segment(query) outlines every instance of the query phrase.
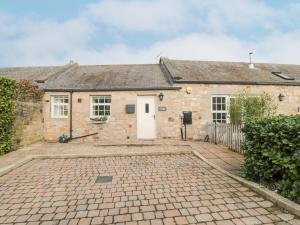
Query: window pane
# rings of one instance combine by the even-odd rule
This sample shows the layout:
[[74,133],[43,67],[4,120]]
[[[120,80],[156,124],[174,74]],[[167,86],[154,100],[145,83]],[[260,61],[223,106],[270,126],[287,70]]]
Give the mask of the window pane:
[[212,107],[215,112],[216,109],[216,104],[213,104]]
[[105,102],[106,103],[111,103],[111,98],[110,97],[106,97]]
[[149,104],[147,102],[145,105],[145,113],[149,113]]
[[226,115],[227,117],[226,113],[222,113],[222,119],[225,119],[226,121]]
[[100,117],[105,116],[109,116],[110,114],[110,109],[111,97],[109,96],[96,96],[92,97],[92,108],[94,113],[93,116]]
[[221,110],[221,104],[217,104],[217,110]]
[[57,97],[52,98],[54,99],[54,103],[59,103],[59,98]]
[[53,108],[54,111],[53,112],[54,116],[59,116],[58,110],[59,112],[58,105],[54,105],[54,110]]
[[222,105],[222,110],[224,110],[225,112],[226,108],[226,104],[224,102]]
[[217,113],[217,119],[221,119],[221,113]]
[[213,103],[216,103],[216,97],[213,97],[212,100]]

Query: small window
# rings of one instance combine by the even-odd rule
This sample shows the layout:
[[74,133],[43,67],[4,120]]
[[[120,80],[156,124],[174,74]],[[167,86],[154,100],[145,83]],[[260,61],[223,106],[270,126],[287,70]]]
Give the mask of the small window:
[[67,96],[52,96],[51,99],[51,114],[52,118],[67,118],[69,113],[69,97]]
[[272,72],[272,74],[277,76],[285,80],[295,80],[295,78],[290,76],[290,75],[285,73],[279,72]]
[[212,103],[212,121],[214,122],[221,123],[225,123],[229,122],[228,119],[229,115],[228,114],[229,108],[229,104],[230,98],[226,96],[214,96],[213,95],[211,105]]
[[149,113],[149,104],[147,102],[145,105],[145,113]]
[[91,96],[91,108],[90,117],[93,118],[97,118],[110,117],[111,113],[111,96]]

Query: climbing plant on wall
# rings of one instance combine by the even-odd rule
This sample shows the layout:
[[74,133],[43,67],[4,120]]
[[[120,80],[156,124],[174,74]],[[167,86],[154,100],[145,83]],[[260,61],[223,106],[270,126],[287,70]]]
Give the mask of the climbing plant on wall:
[[7,153],[11,148],[12,144],[12,141],[14,126],[13,127],[15,117],[16,103],[16,81],[8,78],[0,77],[0,155]]
[[31,81],[29,80],[19,80],[16,84],[16,90],[17,100],[20,101],[31,101],[36,102],[42,100],[44,93],[44,91]]

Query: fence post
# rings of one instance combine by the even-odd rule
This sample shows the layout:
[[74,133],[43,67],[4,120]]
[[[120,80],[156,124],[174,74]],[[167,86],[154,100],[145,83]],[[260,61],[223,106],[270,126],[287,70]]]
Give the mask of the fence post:
[[215,141],[215,144],[217,144],[217,124],[215,120],[215,127],[214,125],[215,132],[213,133],[215,133],[214,137]]

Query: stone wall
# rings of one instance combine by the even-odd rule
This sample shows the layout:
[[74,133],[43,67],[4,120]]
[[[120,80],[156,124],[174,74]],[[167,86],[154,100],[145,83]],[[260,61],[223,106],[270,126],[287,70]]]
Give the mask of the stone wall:
[[43,115],[43,111],[42,113],[43,107],[42,102],[17,102],[17,110],[15,124],[15,134],[13,140],[13,149],[17,149],[17,148],[35,143],[39,141],[43,140],[43,128],[44,124]]
[[[211,103],[211,96],[216,95],[237,95],[245,92],[248,93],[259,94],[266,92],[272,95],[276,104],[278,105],[278,113],[287,114],[297,114],[300,106],[300,88],[291,86],[275,86],[233,85],[193,84],[182,86],[182,90],[154,91],[125,91],[121,92],[117,91],[111,92],[77,92],[73,93],[73,136],[79,136],[97,132],[98,135],[82,139],[86,141],[117,143],[129,143],[137,141],[137,124],[136,113],[132,114],[125,114],[125,104],[136,104],[137,100],[137,96],[146,95],[156,96],[156,118],[157,138],[180,138],[180,114],[184,111],[192,111],[193,115],[193,124],[187,126],[187,137],[190,139],[203,139],[208,132],[208,124],[212,122]],[[50,115],[50,99],[51,95],[69,95],[69,93],[46,93],[44,97],[44,112],[45,126],[44,131],[45,139],[49,141],[57,141],[59,136],[64,133],[69,135],[69,118],[63,119],[53,119]],[[90,95],[111,95],[112,99],[111,120],[105,124],[97,124],[90,121]],[[278,102],[278,95],[281,93],[286,96],[283,102]],[[161,91],[164,95],[163,101],[158,100],[158,96]],[[157,111],[160,106],[166,107],[167,111]],[[188,94],[186,91],[188,87],[192,91]],[[81,102],[77,101],[80,97]]]
[[[296,86],[279,86],[257,85],[233,85],[211,84],[186,84],[182,86],[179,98],[181,99],[182,103],[181,109],[186,110],[191,110],[193,113],[193,124],[188,126],[188,137],[195,139],[203,139],[208,133],[208,124],[212,122],[211,101],[211,97],[215,95],[219,95],[234,96],[238,95],[242,93],[261,94],[265,92],[273,96],[274,102],[278,106],[277,113],[280,114],[299,114],[300,100],[300,88]],[[281,93],[285,95],[285,98],[281,103],[278,99],[278,95]],[[187,88],[191,89],[191,93],[189,94],[186,93]]]

